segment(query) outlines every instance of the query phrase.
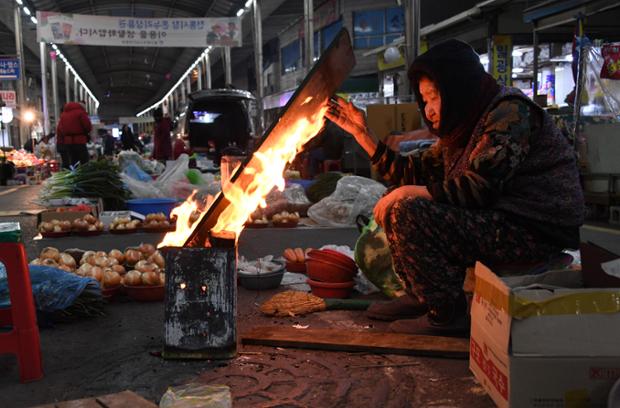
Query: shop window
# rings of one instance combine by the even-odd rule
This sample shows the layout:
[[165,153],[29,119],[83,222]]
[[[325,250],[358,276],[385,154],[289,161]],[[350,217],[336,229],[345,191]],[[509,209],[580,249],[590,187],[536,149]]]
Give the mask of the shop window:
[[289,44],[281,48],[282,74],[293,72],[299,69],[301,65],[301,59],[300,40],[298,39]]
[[391,43],[395,39],[403,35],[404,31],[404,12],[402,7],[391,7],[393,8],[359,11],[353,12],[354,44],[354,48],[372,48]]

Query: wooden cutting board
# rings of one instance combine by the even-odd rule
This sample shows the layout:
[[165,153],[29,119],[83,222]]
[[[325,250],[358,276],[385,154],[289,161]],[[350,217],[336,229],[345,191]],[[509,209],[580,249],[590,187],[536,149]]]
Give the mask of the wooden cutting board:
[[241,335],[242,344],[297,348],[302,348],[337,351],[356,352],[369,352],[383,354],[392,354],[462,358],[467,358],[469,354],[469,340],[462,338],[382,332],[356,331],[337,329],[298,329],[287,327],[256,327]]

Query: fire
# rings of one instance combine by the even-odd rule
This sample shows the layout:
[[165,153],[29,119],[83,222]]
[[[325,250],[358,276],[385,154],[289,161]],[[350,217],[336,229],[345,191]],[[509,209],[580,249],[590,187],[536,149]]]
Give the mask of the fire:
[[[198,192],[194,190],[187,200],[179,206],[174,208],[171,213],[171,216],[176,216],[176,230],[167,233],[162,241],[158,245],[159,248],[166,246],[177,247],[183,246],[200,218],[200,202],[194,198]],[[213,198],[212,196],[208,196],[206,206],[203,208],[208,208]]]
[[238,177],[235,183],[228,183],[223,190],[224,195],[230,204],[220,215],[217,223],[212,230],[213,232],[230,231],[235,233],[237,237],[244,228],[244,224],[249,217],[259,206],[266,206],[265,197],[275,187],[282,191],[285,185],[283,174],[287,164],[292,162],[305,143],[311,139],[322,129],[324,122],[323,118],[328,106],[323,106],[318,112],[308,118],[300,118],[287,132],[286,137],[281,137],[271,146],[263,151],[256,151],[253,157],[243,170],[242,174]]
[[[301,148],[321,130],[324,124],[324,115],[327,110],[327,105],[323,104],[317,112],[309,117],[303,117],[297,120],[286,132],[285,137],[281,137],[267,147],[263,145],[254,155],[234,182],[223,183],[222,192],[230,204],[225,209],[219,216],[216,224],[210,231],[216,234],[226,232],[234,233],[237,239],[250,215],[260,206],[266,207],[265,197],[276,186],[281,192],[285,186],[285,181],[283,175],[286,165],[294,160]],[[158,247],[169,246],[183,246],[191,234],[198,221],[205,215],[209,207],[210,202],[201,210],[198,204],[194,199],[195,192],[183,204],[172,211],[172,215],[177,215],[177,222],[176,231],[168,233]],[[307,97],[304,104],[311,101],[313,97]],[[235,174],[239,167],[238,165],[231,174]],[[214,197],[209,197],[211,203]]]

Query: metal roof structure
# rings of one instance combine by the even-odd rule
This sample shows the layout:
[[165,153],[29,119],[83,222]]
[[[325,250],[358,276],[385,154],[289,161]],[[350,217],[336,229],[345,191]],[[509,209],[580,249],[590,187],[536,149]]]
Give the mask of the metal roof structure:
[[[204,50],[197,48],[161,48],[57,45],[101,103],[99,110],[102,117],[129,116],[162,98]],[[131,16],[149,18],[180,17],[210,17],[235,16],[237,11],[245,6],[246,0],[22,0],[31,10],[94,15],[121,16]],[[263,23],[263,42],[269,41],[296,19],[303,15],[303,0],[260,0]],[[253,43],[252,16],[247,12],[243,19],[243,47],[232,49],[233,72],[235,65],[242,64],[253,66]],[[38,48],[34,26],[23,21],[26,69],[36,73],[38,69]],[[221,54],[215,50],[211,55],[212,75],[214,84],[223,83],[224,72],[219,62]],[[12,36],[12,13],[2,13],[7,16],[0,20],[0,36]],[[10,53],[14,46],[14,41],[7,41],[8,52],[0,47],[0,53]],[[12,1],[3,7],[7,11],[13,7]]]

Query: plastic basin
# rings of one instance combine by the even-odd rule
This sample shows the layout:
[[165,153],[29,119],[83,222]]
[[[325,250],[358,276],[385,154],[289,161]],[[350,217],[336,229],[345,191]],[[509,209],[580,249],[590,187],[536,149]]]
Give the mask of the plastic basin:
[[350,295],[351,290],[355,284],[353,281],[338,283],[332,283],[316,281],[310,278],[305,281],[310,285],[313,296],[314,295],[323,298],[346,298]]
[[351,281],[358,270],[349,268],[348,268],[330,261],[319,259],[308,258],[306,261],[306,272],[309,278],[313,280],[324,282],[338,283]]
[[143,215],[147,215],[153,213],[164,213],[169,219],[171,210],[178,205],[177,200],[172,198],[146,198],[144,199],[132,199],[127,201],[127,206],[128,210],[134,211]]
[[312,259],[328,261],[329,262],[334,263],[347,269],[357,270],[357,265],[352,259],[345,255],[341,254],[336,251],[332,251],[326,249],[322,250],[313,250],[309,251],[307,256]]

